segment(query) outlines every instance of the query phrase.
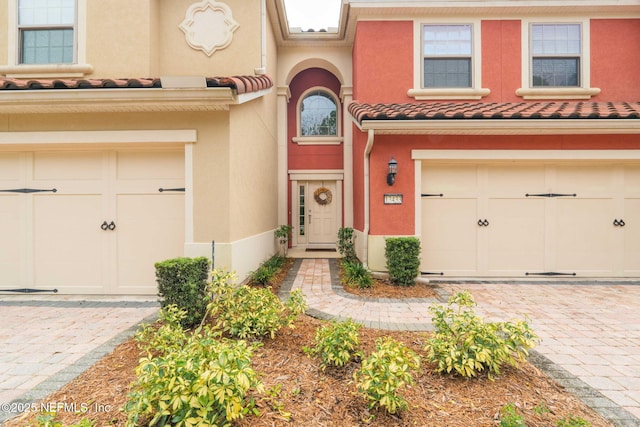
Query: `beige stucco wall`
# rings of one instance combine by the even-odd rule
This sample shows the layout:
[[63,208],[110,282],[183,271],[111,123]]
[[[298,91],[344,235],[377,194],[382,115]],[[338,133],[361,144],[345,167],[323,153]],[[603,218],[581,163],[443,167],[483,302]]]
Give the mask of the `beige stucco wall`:
[[[228,76],[253,74],[254,69],[261,67],[262,45],[260,41],[263,32],[261,0],[227,0],[223,1],[231,10],[233,19],[240,25],[235,31],[230,45],[223,49],[217,50],[210,56],[189,46],[184,33],[179,27],[191,5],[199,2],[195,0],[109,0],[108,5],[104,2],[88,0],[86,4],[86,16],[80,16],[79,20],[86,22],[86,32],[79,31],[79,56],[86,55],[86,63],[93,67],[93,72],[85,77],[97,78],[154,77],[174,75]],[[9,17],[8,1],[0,1],[0,65],[5,65],[15,60],[8,61],[8,51],[9,22],[15,17]]]
[[7,53],[8,41],[7,37],[8,35],[7,27],[6,26],[8,22],[8,2],[3,0],[0,4],[0,64],[6,64],[8,52]]

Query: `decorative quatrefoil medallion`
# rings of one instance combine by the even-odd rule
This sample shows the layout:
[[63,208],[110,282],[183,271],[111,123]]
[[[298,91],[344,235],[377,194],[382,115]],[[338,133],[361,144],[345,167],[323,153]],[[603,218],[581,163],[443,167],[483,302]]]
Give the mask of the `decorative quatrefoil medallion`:
[[233,19],[231,10],[228,5],[214,0],[204,0],[190,6],[186,13],[186,17],[179,27],[185,34],[187,43],[194,49],[203,51],[207,56],[211,56],[215,51],[226,48],[231,42],[233,37],[233,33],[240,25]]

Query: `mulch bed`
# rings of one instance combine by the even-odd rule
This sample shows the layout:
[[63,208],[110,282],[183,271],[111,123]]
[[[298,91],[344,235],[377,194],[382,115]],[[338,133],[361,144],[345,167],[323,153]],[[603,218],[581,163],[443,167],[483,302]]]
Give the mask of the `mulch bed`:
[[[352,374],[360,365],[354,360],[344,368],[321,371],[318,360],[304,354],[302,347],[312,345],[316,329],[327,322],[301,315],[292,329],[283,329],[272,339],[265,339],[253,357],[253,365],[269,393],[254,396],[260,415],[247,417],[234,425],[241,426],[425,426],[443,427],[498,426],[500,408],[509,403],[515,404],[524,416],[528,427],[554,426],[561,417],[576,416],[589,421],[593,427],[612,425],[529,363],[524,363],[518,368],[505,368],[502,374],[493,381],[484,376],[471,379],[435,373],[431,364],[424,362],[419,372],[414,374],[415,384],[402,392],[409,404],[409,410],[396,415],[390,415],[383,411],[369,409],[366,400],[357,394]],[[134,371],[140,354],[133,340],[128,340],[69,384],[44,400],[48,402],[88,403],[90,410],[85,414],[60,413],[58,419],[67,425],[85,418],[96,420],[96,426],[124,426],[126,415],[119,410],[126,402],[126,396],[135,377]],[[425,357],[424,345],[428,334],[420,332],[388,331],[360,328],[361,347],[367,355],[374,350],[376,337],[389,336],[401,341],[421,355]],[[34,414],[4,423],[8,427],[35,425]],[[394,298],[402,297],[407,288],[392,294]],[[292,414],[289,421],[279,410]],[[544,406],[548,411],[535,410]],[[393,285],[381,283],[380,287]]]

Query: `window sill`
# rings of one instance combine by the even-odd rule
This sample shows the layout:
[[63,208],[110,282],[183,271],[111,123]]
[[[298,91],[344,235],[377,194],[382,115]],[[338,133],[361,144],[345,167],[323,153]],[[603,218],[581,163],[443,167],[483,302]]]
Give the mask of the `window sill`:
[[8,78],[73,78],[84,77],[85,75],[93,72],[93,66],[89,64],[31,64],[27,65],[20,65],[0,66],[0,75],[4,75]]
[[319,136],[314,136],[310,137],[304,136],[306,137],[296,137],[292,138],[293,142],[299,145],[340,145],[343,141],[343,137],[331,136],[325,136],[327,137]]
[[516,95],[521,97],[526,100],[555,99],[569,99],[580,100],[589,99],[593,96],[597,95],[602,91],[598,88],[520,88],[516,90]]
[[472,88],[453,88],[431,89],[422,88],[418,89],[408,89],[407,95],[416,99],[417,100],[478,100],[490,94],[490,90],[483,88],[478,89]]

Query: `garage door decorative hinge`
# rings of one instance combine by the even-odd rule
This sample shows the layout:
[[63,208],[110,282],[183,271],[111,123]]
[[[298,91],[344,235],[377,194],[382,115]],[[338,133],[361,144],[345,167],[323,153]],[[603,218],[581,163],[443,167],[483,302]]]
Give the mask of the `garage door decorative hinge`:
[[552,193],[534,194],[530,194],[528,193],[524,196],[529,197],[547,197],[551,198],[556,197],[574,197],[578,196],[575,193],[571,194]]
[[420,274],[423,275],[438,275],[442,276],[445,274],[442,272],[427,272],[421,271]]
[[185,188],[159,188],[158,191],[161,192],[185,192]]
[[533,272],[535,273],[526,272],[525,275],[528,276],[532,275],[549,276],[576,276],[576,272],[571,273],[553,272]]
[[23,193],[32,193],[49,192],[53,192],[53,193],[57,192],[57,188],[49,189],[40,189],[26,188],[22,188],[20,189],[12,189],[0,190],[0,192],[4,192]]
[[423,193],[422,195],[421,193],[421,197],[442,197],[445,196],[441,193],[436,194],[432,194],[426,193],[428,194]]
[[26,293],[37,293],[48,292],[57,293],[59,289],[53,289],[49,290],[43,289],[23,288],[19,289],[0,289],[0,292],[5,292]]

